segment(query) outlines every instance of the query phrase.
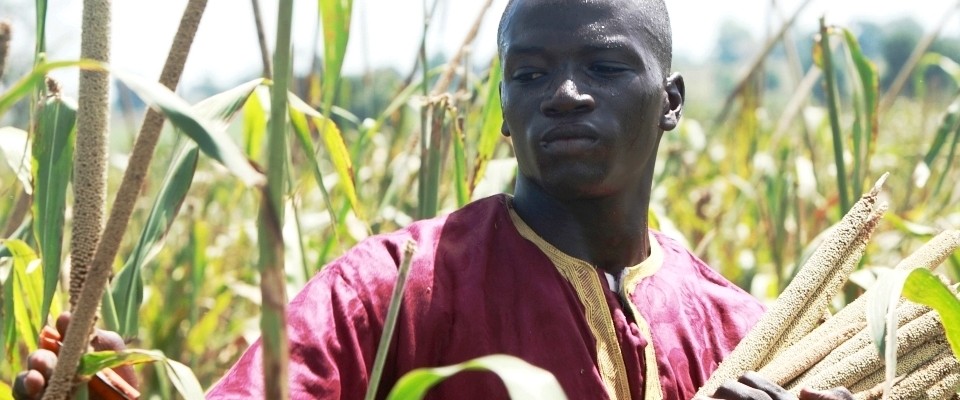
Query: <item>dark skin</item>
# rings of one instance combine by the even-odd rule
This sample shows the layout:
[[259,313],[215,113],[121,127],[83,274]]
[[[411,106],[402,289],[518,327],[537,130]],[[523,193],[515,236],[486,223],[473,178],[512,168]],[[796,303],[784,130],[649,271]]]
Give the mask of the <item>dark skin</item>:
[[[680,74],[668,75],[653,51],[643,24],[647,21],[632,0],[531,0],[518,2],[509,17],[501,50],[504,72],[501,93],[504,119],[503,134],[512,138],[519,168],[513,202],[517,212],[540,236],[563,252],[586,261],[616,276],[626,267],[641,263],[650,253],[647,217],[658,145],[664,132],[677,127],[683,109],[685,86]],[[795,396],[755,373],[745,373],[739,380],[727,382],[709,399],[738,400],[750,399],[797,400]],[[852,400],[846,390],[816,391],[803,390],[799,400]],[[42,388],[44,380],[32,382]]]
[[[682,114],[685,89],[683,78],[678,74],[667,75],[651,46],[651,39],[643,28],[646,20],[633,0],[568,1],[530,0],[515,4],[503,33],[501,52],[504,70],[501,93],[504,121],[501,133],[512,138],[519,168],[513,203],[518,214],[546,241],[568,254],[584,260],[615,276],[627,267],[638,264],[649,256],[648,213],[657,148],[664,132],[675,129]],[[738,380],[725,383],[710,399],[740,400],[747,399],[785,400],[798,398],[756,373],[747,373]],[[799,400],[847,400],[853,397],[844,388],[825,391],[802,390]]]
[[[18,374],[13,384],[13,395],[16,400],[38,400],[42,397],[46,383],[50,378],[57,362],[57,355],[47,350],[41,349],[30,354],[27,361],[28,370]],[[91,345],[95,351],[120,350],[124,349],[125,345],[121,337],[115,332],[96,329],[91,341]],[[123,366],[113,370],[134,387],[138,386],[138,381],[134,369],[130,366]],[[56,327],[61,337],[65,334],[71,318],[70,313],[64,313],[56,320]],[[98,400],[99,397],[91,393],[90,400]]]

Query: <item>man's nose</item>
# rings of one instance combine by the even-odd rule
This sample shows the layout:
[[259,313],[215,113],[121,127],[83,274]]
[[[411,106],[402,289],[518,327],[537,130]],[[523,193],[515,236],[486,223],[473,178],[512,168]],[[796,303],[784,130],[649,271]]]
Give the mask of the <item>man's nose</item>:
[[587,112],[592,111],[595,107],[595,102],[593,97],[586,93],[581,92],[574,80],[568,78],[563,81],[550,96],[543,101],[541,105],[541,111],[548,116],[556,116],[571,113]]

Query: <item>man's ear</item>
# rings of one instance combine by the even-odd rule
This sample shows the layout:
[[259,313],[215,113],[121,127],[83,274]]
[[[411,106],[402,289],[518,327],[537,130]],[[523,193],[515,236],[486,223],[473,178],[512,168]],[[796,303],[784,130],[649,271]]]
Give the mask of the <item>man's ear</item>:
[[[500,98],[501,116],[503,117],[505,113],[504,114],[503,97],[503,84],[502,80],[498,86],[498,94]],[[510,132],[505,119],[505,118],[501,118],[503,121],[501,127],[501,134],[505,137],[510,137]]]
[[683,77],[678,73],[673,73],[667,78],[665,86],[666,96],[664,101],[663,112],[660,121],[659,126],[662,130],[667,131],[673,130],[678,124],[682,114],[685,91],[685,87]]

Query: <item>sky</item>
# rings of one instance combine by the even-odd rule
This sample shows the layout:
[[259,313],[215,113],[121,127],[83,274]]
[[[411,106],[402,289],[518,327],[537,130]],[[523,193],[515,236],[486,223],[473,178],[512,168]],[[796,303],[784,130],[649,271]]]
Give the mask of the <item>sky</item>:
[[[259,75],[260,59],[250,2],[245,0],[209,0],[183,79],[186,86],[210,83],[220,86],[230,86]],[[424,0],[355,0],[352,31],[344,68],[347,73],[360,73],[369,68],[392,66],[405,73],[413,67],[422,30]],[[694,61],[702,61],[710,54],[719,28],[724,20],[735,20],[752,31],[757,38],[763,37],[769,26],[777,26],[780,14],[790,15],[803,0],[667,0],[673,25],[675,53]],[[187,0],[144,1],[114,0],[112,65],[151,79],[158,75]],[[959,0],[812,0],[799,17],[800,27],[805,31],[815,29],[820,15],[826,15],[829,23],[843,24],[866,19],[881,23],[905,16],[911,16],[927,26],[933,26],[953,7],[958,6]],[[440,4],[427,41],[429,50],[452,54],[459,46],[484,5],[485,0],[439,0]],[[82,2],[78,0],[50,0],[48,37],[49,59],[76,59],[79,55],[79,31]],[[295,68],[301,73],[309,68],[317,15],[317,1],[300,0],[295,2],[293,30],[295,51]],[[495,0],[485,15],[471,58],[475,60],[489,59],[495,52],[496,25],[507,0]],[[268,42],[272,45],[276,24],[276,0],[260,0],[267,32]],[[14,35],[14,55],[30,59],[32,43],[18,43]],[[954,13],[946,35],[960,36],[960,13]],[[58,76],[70,92],[76,72],[61,72]],[[32,2],[24,0],[3,0],[23,4],[12,8],[18,10],[33,10]],[[17,20],[29,21],[33,16],[18,16],[13,29],[33,29],[29,26],[17,26]],[[775,1],[781,10],[779,14],[770,7]]]

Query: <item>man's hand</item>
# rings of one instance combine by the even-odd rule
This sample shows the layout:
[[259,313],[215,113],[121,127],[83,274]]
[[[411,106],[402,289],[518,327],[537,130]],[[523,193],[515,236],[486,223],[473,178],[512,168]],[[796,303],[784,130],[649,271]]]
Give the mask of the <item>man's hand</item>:
[[705,400],[709,399],[720,400],[853,400],[852,394],[847,390],[842,388],[820,391],[802,389],[798,398],[780,386],[768,380],[759,374],[753,371],[744,373],[737,381],[729,381],[720,386],[712,397],[698,397],[694,400]]
[[[54,352],[46,349],[40,349],[28,355],[27,364],[28,370],[18,374],[14,382],[13,395],[16,400],[39,400],[42,396],[49,380],[57,363],[58,357]],[[122,339],[117,333],[110,331],[105,331],[97,329],[91,341],[91,345],[96,351],[123,350],[125,345]],[[135,372],[131,366],[123,366],[113,370],[128,383],[134,387],[138,387]],[[56,339],[62,338],[65,334],[71,318],[70,313],[63,313],[57,320],[56,325],[59,337]],[[104,400],[91,391],[90,400]]]

